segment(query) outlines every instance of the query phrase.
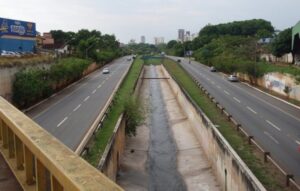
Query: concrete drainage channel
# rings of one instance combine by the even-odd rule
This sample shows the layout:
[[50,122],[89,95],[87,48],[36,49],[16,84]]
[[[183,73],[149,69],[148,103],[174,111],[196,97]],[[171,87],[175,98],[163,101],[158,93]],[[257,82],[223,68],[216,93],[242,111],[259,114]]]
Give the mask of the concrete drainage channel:
[[121,161],[120,168],[117,179],[117,183],[126,190],[210,190],[214,191],[221,190],[218,185],[214,176],[210,165],[204,154],[196,137],[193,132],[191,125],[177,101],[168,83],[168,78],[161,70],[161,66],[146,66],[142,85],[140,93],[140,99],[145,100],[144,103],[147,113],[145,124],[137,128],[137,137],[127,137],[125,151]]
[[[165,69],[161,66],[145,66],[144,79],[141,84],[140,93],[140,98],[145,102],[146,120],[144,124],[137,128],[137,136],[133,137],[127,137],[125,142],[124,131],[125,125],[124,120],[120,119],[120,125],[116,126],[114,136],[107,149],[99,169],[116,182],[126,190],[208,190],[215,191],[219,190],[232,191],[265,191],[265,189],[231,147],[211,122],[201,110],[201,109],[194,105],[186,93],[182,91],[175,81],[171,78]],[[121,147],[125,145],[124,149]]]

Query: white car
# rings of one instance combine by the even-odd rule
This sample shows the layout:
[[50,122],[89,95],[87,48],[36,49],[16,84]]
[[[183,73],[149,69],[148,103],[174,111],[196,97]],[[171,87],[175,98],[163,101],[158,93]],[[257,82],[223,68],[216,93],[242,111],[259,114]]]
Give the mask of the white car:
[[108,68],[104,68],[102,72],[103,74],[107,74],[111,72],[109,70]]
[[239,81],[237,76],[235,75],[230,75],[228,78],[229,81],[234,82],[238,82]]

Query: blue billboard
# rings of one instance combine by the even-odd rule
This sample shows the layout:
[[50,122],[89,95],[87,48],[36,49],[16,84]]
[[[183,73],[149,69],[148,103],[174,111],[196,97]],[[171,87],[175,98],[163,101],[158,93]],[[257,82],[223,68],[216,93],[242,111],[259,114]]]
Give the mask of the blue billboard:
[[36,27],[35,23],[31,22],[21,21],[8,19],[4,18],[0,18],[0,36],[6,35],[10,35],[24,37],[35,37],[36,35]]

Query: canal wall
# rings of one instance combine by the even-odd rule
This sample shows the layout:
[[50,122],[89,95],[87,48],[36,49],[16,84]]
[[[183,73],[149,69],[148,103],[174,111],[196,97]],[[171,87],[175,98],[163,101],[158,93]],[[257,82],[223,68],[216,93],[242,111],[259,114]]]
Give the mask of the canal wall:
[[[193,130],[199,141],[207,157],[210,162],[219,184],[222,190],[227,191],[264,191],[266,190],[236,153],[225,139],[220,133],[215,126],[195,103],[194,105],[193,102],[186,93],[185,94],[177,84],[174,79],[170,78],[168,82],[178,101],[186,115],[189,119],[192,124]],[[164,67],[160,67],[165,76],[170,76]]]
[[[117,173],[119,168],[120,162],[121,157],[124,152],[124,150],[126,142],[126,137],[125,130],[126,126],[125,121],[122,114],[119,118],[112,135],[109,141],[101,158],[97,167],[99,170],[112,180],[116,182]],[[142,78],[144,75],[144,67],[143,67],[139,75],[138,79],[135,83],[135,87],[134,89],[133,96],[138,96],[139,91],[142,84]]]

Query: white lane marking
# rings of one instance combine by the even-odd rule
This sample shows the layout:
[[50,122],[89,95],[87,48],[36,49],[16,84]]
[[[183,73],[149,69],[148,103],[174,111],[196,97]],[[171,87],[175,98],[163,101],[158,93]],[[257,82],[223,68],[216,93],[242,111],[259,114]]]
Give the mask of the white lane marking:
[[[268,102],[264,100],[253,94],[248,92],[242,88],[241,88],[237,86],[234,87],[237,88],[249,95],[266,104],[280,111],[286,115],[293,118],[294,119],[300,122],[300,119],[297,117],[289,113],[288,113],[282,109],[276,106],[275,105]],[[232,84],[231,84],[232,86],[234,85]]]
[[265,121],[279,131],[281,131],[281,129],[268,120]]
[[74,108],[73,112],[74,110],[74,112],[80,108],[81,106],[81,104],[80,104],[75,108]]
[[95,94],[97,90],[96,89],[91,93],[94,94]]
[[213,81],[210,82],[213,84],[215,84],[215,82]]
[[221,87],[219,86],[216,87],[219,89],[221,89]]
[[84,100],[85,101],[87,101],[90,97],[91,96],[87,96]]
[[255,114],[257,114],[257,112],[251,108],[252,107],[247,106],[247,109],[254,113]]
[[205,78],[209,81],[211,80],[209,78]]
[[241,101],[235,97],[232,98],[239,103],[241,103]]
[[224,93],[228,95],[230,95],[230,93],[225,90],[224,89]]
[[57,126],[58,127],[62,125],[68,118],[69,117],[65,117]]
[[97,88],[101,88],[102,84],[99,84]]
[[264,132],[265,136],[266,135],[277,144],[279,144],[278,140],[277,140],[269,133],[265,131]]
[[300,141],[296,140],[294,141],[299,145],[300,145]]

